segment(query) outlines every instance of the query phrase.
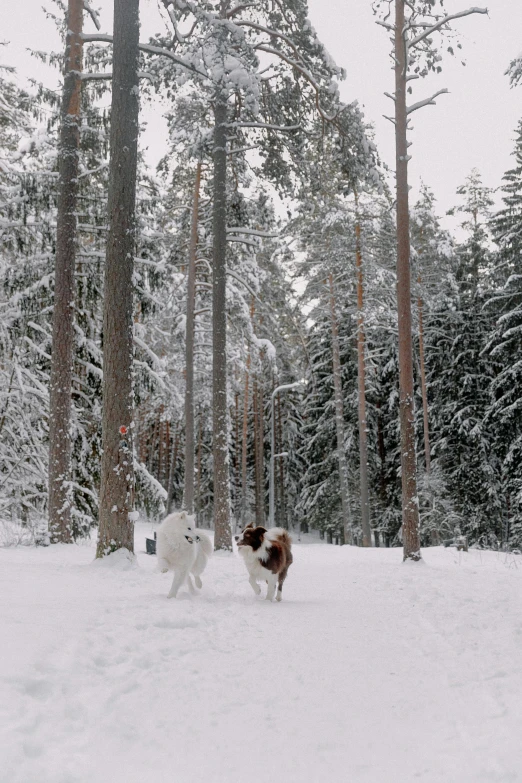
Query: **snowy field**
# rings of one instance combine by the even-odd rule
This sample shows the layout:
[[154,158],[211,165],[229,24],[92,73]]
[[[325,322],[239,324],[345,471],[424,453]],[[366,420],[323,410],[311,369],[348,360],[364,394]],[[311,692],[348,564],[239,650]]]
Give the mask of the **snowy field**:
[[177,600],[166,600],[171,576],[155,573],[155,559],[144,554],[146,527],[139,524],[136,537],[137,567],[119,558],[93,564],[94,545],[0,549],[0,783],[150,783],[353,783],[522,781],[522,556],[438,548],[425,550],[425,565],[401,564],[401,550],[342,548],[309,541],[294,546],[295,561],[286,583],[281,605],[255,598],[238,555],[215,556],[209,564],[201,594],[191,599],[184,587]]

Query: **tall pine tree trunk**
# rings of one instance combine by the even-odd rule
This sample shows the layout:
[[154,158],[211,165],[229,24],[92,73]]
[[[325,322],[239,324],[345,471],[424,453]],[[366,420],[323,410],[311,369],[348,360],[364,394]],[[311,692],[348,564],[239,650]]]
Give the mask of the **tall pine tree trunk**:
[[240,426],[240,404],[239,381],[239,372],[236,365],[236,383],[237,389],[235,394],[234,407],[234,440],[235,444],[234,453],[234,499],[235,503],[233,516],[234,518],[234,532],[239,527],[241,516],[241,449]]
[[232,550],[232,543],[230,517],[227,420],[227,363],[226,340],[226,141],[227,104],[226,96],[222,91],[217,91],[214,101],[214,151],[213,258],[213,449],[214,524],[215,530],[215,550]]
[[251,355],[249,350],[246,363],[245,376],[243,410],[242,439],[241,470],[241,524],[243,528],[246,524],[247,510],[247,478],[248,434],[249,389]]
[[198,524],[201,524],[201,517],[200,519],[202,505],[201,500],[202,470],[202,441],[203,435],[202,414],[200,410],[199,414],[198,425],[198,437],[197,460],[197,471],[196,494],[196,506],[195,510],[197,517]]
[[108,200],[109,222],[105,270],[103,340],[103,399],[101,484],[97,556],[101,557],[122,547],[133,552],[134,516],[133,417],[133,261],[135,254],[135,214],[139,117],[138,53],[139,33],[139,0],[115,0],[114,7],[112,102],[110,144],[109,196]]
[[[286,515],[285,484],[285,480],[284,457],[280,455],[279,460],[279,525],[284,528],[288,527]],[[279,394],[277,398],[277,410],[278,444],[277,452],[282,455],[284,446],[283,438],[282,415],[281,395]]]
[[255,465],[255,507],[256,525],[261,526],[265,525],[264,477],[264,409],[262,385],[257,376],[254,383],[254,443]]
[[83,0],[68,0],[64,85],[62,101],[59,158],[59,195],[58,200],[52,344],[50,391],[49,447],[49,527],[52,541],[67,543],[72,542],[71,517],[72,494],[71,487],[71,394],[73,367],[75,276],[75,268],[77,233],[77,204],[79,163],[82,48]]
[[329,272],[329,296],[332,344],[335,410],[338,466],[339,471],[344,535],[344,542],[348,543],[351,539],[351,515],[350,511],[346,456],[344,446],[344,420],[339,339],[338,334],[338,323],[336,314],[335,297],[332,272]]
[[201,161],[198,161],[195,178],[192,213],[187,284],[186,329],[186,362],[185,369],[186,375],[185,398],[185,472],[183,506],[189,514],[193,514],[194,504],[194,472],[195,450],[194,415],[194,343],[195,321],[195,293],[196,257],[198,238],[198,224],[201,171]]
[[367,435],[365,382],[365,343],[363,297],[363,278],[360,222],[357,215],[355,224],[356,242],[357,294],[358,309],[357,316],[358,382],[358,420],[360,467],[360,487],[361,523],[363,538],[363,546],[371,547],[372,543],[371,536],[368,481],[368,458]]
[[175,431],[175,435],[173,443],[169,468],[169,473],[167,491],[166,511],[169,515],[172,510],[174,495],[175,472],[177,464],[180,436],[180,432],[177,425]]
[[410,243],[409,232],[407,120],[406,93],[407,86],[406,73],[407,67],[404,34],[405,12],[405,0],[395,0],[395,112],[397,220],[397,290],[398,312],[400,414],[402,483],[402,516],[404,560],[421,560],[418,498],[417,493],[414,406],[412,323],[411,314]]

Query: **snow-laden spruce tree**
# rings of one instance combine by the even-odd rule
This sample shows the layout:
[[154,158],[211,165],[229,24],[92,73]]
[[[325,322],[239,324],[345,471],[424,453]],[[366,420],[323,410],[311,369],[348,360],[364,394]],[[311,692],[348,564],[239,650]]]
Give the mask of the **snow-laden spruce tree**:
[[[230,157],[227,187],[227,264],[228,372],[229,460],[231,475],[232,506],[236,519],[251,512],[253,474],[257,471],[256,514],[261,515],[264,498],[264,469],[258,448],[254,459],[252,418],[261,423],[264,417],[252,411],[254,387],[259,400],[266,382],[287,352],[285,337],[278,342],[276,364],[263,357],[266,335],[275,341],[289,301],[288,285],[276,302],[275,295],[281,277],[278,229],[272,204],[259,173],[246,163],[244,152],[237,150]],[[195,499],[205,497],[205,504],[193,503],[198,516],[206,524],[213,492],[212,477],[207,468],[207,445],[205,440],[209,422],[207,415],[210,403],[208,367],[211,360],[212,309],[210,296],[212,289],[212,153],[209,117],[210,108],[190,85],[177,92],[167,113],[172,148],[161,164],[170,181],[167,211],[178,215],[178,230],[171,233],[171,256],[168,265],[180,279],[177,289],[185,300],[169,353],[181,365],[185,379],[185,440],[174,446],[184,484],[183,503],[189,508],[191,473]],[[195,186],[200,166],[197,232],[194,224]],[[179,374],[169,377],[169,386],[181,392]],[[190,423],[192,408],[194,412],[194,425]]]
[[[12,365],[14,387],[8,380],[6,388],[11,388],[11,400],[6,409],[6,416],[14,415],[14,390],[18,387],[21,410],[13,421],[25,422],[38,401],[40,423],[22,430],[15,429],[16,461],[29,467],[34,457],[38,466],[30,481],[26,475],[21,498],[28,497],[30,501],[22,517],[30,511],[43,513],[47,506],[48,456],[44,453],[48,447],[49,385],[57,199],[57,119],[54,96],[41,88],[39,96],[30,96],[35,117],[33,125],[18,132],[17,151],[12,155],[8,178],[4,182],[12,196],[2,202],[2,281],[5,337],[2,347],[2,363]],[[76,275],[77,320],[75,330],[76,355],[72,383],[72,455],[73,463],[71,491],[74,502],[71,531],[74,538],[89,529],[96,513],[97,453],[95,399],[99,383],[100,350],[95,338],[98,307],[97,291],[99,279],[97,273],[100,232],[105,222],[105,172],[100,163],[103,159],[104,118],[85,102],[81,136],[78,217],[82,227],[83,247],[78,256]],[[4,483],[9,494],[21,473],[12,470]],[[31,377],[40,391],[33,394]]]
[[355,256],[358,297],[358,375],[360,475],[360,490],[364,546],[371,545],[369,513],[366,447],[365,378],[362,256],[358,215],[359,189],[379,187],[379,175],[376,169],[376,150],[368,135],[362,115],[356,103],[344,108],[336,120],[317,132],[317,143],[309,146],[303,161],[308,174],[299,191],[299,217],[292,227],[299,237],[302,249],[307,255],[303,276],[310,281],[319,277],[320,281],[317,294],[329,310],[332,335],[332,351],[337,447],[341,501],[343,512],[343,537],[346,542],[351,538],[351,517],[344,438],[343,397],[340,362],[338,305],[337,300],[339,279],[347,256]]
[[[496,361],[484,350],[495,320],[486,306],[495,271],[496,258],[492,252],[488,228],[490,217],[490,193],[481,183],[478,172],[474,172],[458,190],[463,202],[454,210],[463,216],[462,227],[467,235],[462,243],[455,248],[455,255],[448,272],[439,282],[438,290],[427,313],[426,326],[426,353],[427,385],[430,392],[430,419],[433,428],[432,451],[452,500],[454,510],[461,520],[460,529],[472,541],[488,542],[488,533],[501,534],[502,497],[499,464],[495,451],[495,436],[485,417],[489,404],[491,383],[497,372]],[[453,532],[447,527],[440,529],[444,536]]]
[[[390,205],[384,196],[368,192],[359,194],[357,205],[350,194],[325,197],[304,203],[300,238],[305,255],[297,267],[298,274],[307,282],[300,302],[314,324],[309,337],[311,374],[304,403],[304,452],[307,464],[300,505],[307,514],[321,514],[321,502],[314,508],[321,493],[326,493],[335,510],[331,521],[337,528],[342,501],[339,467],[332,471],[331,462],[338,460],[339,446],[331,453],[330,433],[335,431],[337,444],[340,429],[344,430],[343,451],[348,457],[346,466],[352,516],[355,521],[354,539],[368,545],[371,531],[363,531],[365,495],[361,492],[360,469],[361,458],[357,459],[357,447],[360,436],[360,343],[358,337],[361,319],[357,260],[361,255],[364,265],[364,295],[363,307],[365,342],[365,395],[367,399],[365,429],[367,448],[365,463],[368,479],[367,505],[378,509],[372,522],[378,531],[388,531],[387,523],[383,524],[383,511],[389,507],[381,477],[390,460],[381,447],[383,426],[379,405],[383,403],[384,415],[388,415],[388,399],[396,394],[388,391],[383,401],[379,398],[378,381],[381,360],[387,363],[396,351],[396,302],[393,296],[395,277],[390,267],[393,258],[394,244],[389,214]],[[342,386],[342,427],[340,427],[334,374],[336,365],[340,371]],[[340,362],[334,362],[335,332],[332,328],[332,288],[334,296]],[[354,463],[359,463],[359,480],[355,479]],[[357,391],[353,393],[354,373],[358,376]],[[357,423],[358,436],[353,435],[354,416]],[[357,353],[356,369],[352,366],[354,349]],[[325,334],[326,324],[330,324],[330,336]],[[348,531],[347,541],[353,536]]]
[[[2,423],[1,458],[5,478],[1,490],[7,514],[32,526],[46,517],[48,496],[48,458],[49,384],[51,357],[54,267],[58,197],[58,167],[57,160],[59,117],[56,94],[40,85],[36,96],[21,92],[7,81],[2,87],[2,95],[9,97],[9,113],[4,115],[0,133],[2,149],[0,267],[2,324],[0,395],[7,405],[0,407]],[[82,92],[79,158],[76,261],[74,279],[74,355],[71,393],[71,496],[71,531],[74,538],[87,534],[97,521],[101,447],[102,311],[103,273],[107,220],[107,165],[109,116],[105,109],[93,107],[93,82],[87,82]],[[135,274],[136,330],[145,329],[155,310],[156,291],[163,286],[161,271],[166,220],[157,182],[152,180],[141,165],[138,187],[138,248]],[[148,346],[156,337],[147,332],[141,342],[136,334],[135,389],[138,401],[161,384],[157,358]],[[149,476],[142,472],[138,476],[139,504],[160,503]]]
[[[0,70],[0,474],[2,478],[0,485],[1,521],[10,520],[35,528],[39,527],[45,511],[47,464],[45,452],[48,395],[46,374],[40,352],[42,342],[39,333],[42,303],[47,301],[48,282],[35,286],[34,267],[41,271],[52,248],[52,235],[46,224],[49,211],[46,205],[48,191],[45,195],[36,171],[46,170],[43,131],[34,141],[34,145],[21,143],[21,137],[30,137],[38,121],[38,111],[33,97],[18,87],[13,77],[14,68],[3,66]],[[38,144],[40,156],[23,154],[32,147],[34,152]]]
[[[416,471],[415,426],[411,305],[410,250],[408,191],[408,165],[409,155],[407,133],[410,114],[434,102],[437,96],[448,91],[443,89],[430,96],[408,105],[407,94],[412,92],[411,82],[425,76],[431,71],[441,71],[441,42],[451,34],[451,22],[458,18],[488,11],[475,7],[448,15],[443,0],[394,0],[395,16],[392,20],[392,0],[374,0],[374,11],[380,15],[378,22],[391,33],[393,67],[395,72],[395,91],[387,96],[394,102],[395,112],[390,119],[395,127],[396,151],[397,270],[397,285],[398,307],[400,403],[402,469],[404,560],[421,560]],[[454,52],[450,45],[447,51]]]
[[422,544],[439,543],[442,538],[452,538],[454,527],[461,522],[453,510],[443,471],[436,459],[432,460],[432,438],[430,432],[433,428],[431,417],[432,394],[428,386],[429,364],[426,357],[426,345],[431,346],[431,329],[439,329],[438,312],[440,308],[446,310],[446,297],[448,285],[454,284],[456,258],[453,241],[448,232],[443,230],[435,210],[435,197],[431,190],[423,183],[419,198],[411,211],[411,236],[412,268],[417,307],[413,310],[417,336],[418,355],[416,364],[421,403],[417,415],[418,447],[420,452],[424,451],[424,469],[419,480],[419,506]]
[[488,352],[498,366],[497,372],[491,383],[491,398],[486,415],[486,425],[493,430],[495,437],[495,449],[502,466],[502,480],[506,499],[504,513],[506,523],[503,537],[510,545],[520,547],[522,540],[522,483],[520,473],[520,464],[522,456],[522,429],[521,364],[520,360],[522,327],[522,121],[517,128],[514,153],[515,166],[505,173],[501,187],[503,206],[494,216],[491,225],[493,237],[498,247],[498,255],[491,295],[487,308],[497,320],[487,346]]

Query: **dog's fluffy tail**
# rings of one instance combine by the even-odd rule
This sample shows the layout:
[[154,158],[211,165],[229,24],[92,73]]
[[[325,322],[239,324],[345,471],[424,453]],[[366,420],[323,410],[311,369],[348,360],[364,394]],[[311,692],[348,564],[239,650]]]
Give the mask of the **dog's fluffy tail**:
[[212,542],[206,534],[198,532],[198,549],[196,559],[191,569],[192,573],[195,577],[196,584],[198,588],[201,588],[202,584],[200,577],[206,567],[207,561],[212,552]]
[[206,556],[206,557],[210,557],[213,551],[212,544],[210,539],[206,534],[198,532],[198,536],[200,540],[199,545]]
[[282,543],[290,547],[292,543],[292,539],[287,530],[280,528],[272,528],[268,530],[268,538],[273,540],[278,539]]

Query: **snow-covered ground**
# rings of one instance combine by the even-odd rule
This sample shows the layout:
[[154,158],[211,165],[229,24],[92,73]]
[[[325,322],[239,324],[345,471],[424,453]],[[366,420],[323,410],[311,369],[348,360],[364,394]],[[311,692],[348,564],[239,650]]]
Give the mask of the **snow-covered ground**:
[[0,549],[0,782],[5,783],[252,783],[347,783],[522,781],[522,556],[437,548],[424,550],[425,564],[401,564],[401,550],[343,548],[308,542],[294,545],[295,560],[286,583],[281,605],[255,598],[238,555],[214,556],[209,565],[201,594],[192,599],[184,588],[177,600],[166,600],[171,576],[155,573],[155,559],[144,554],[145,526],[137,526],[138,566],[117,558],[93,564],[94,545]]

